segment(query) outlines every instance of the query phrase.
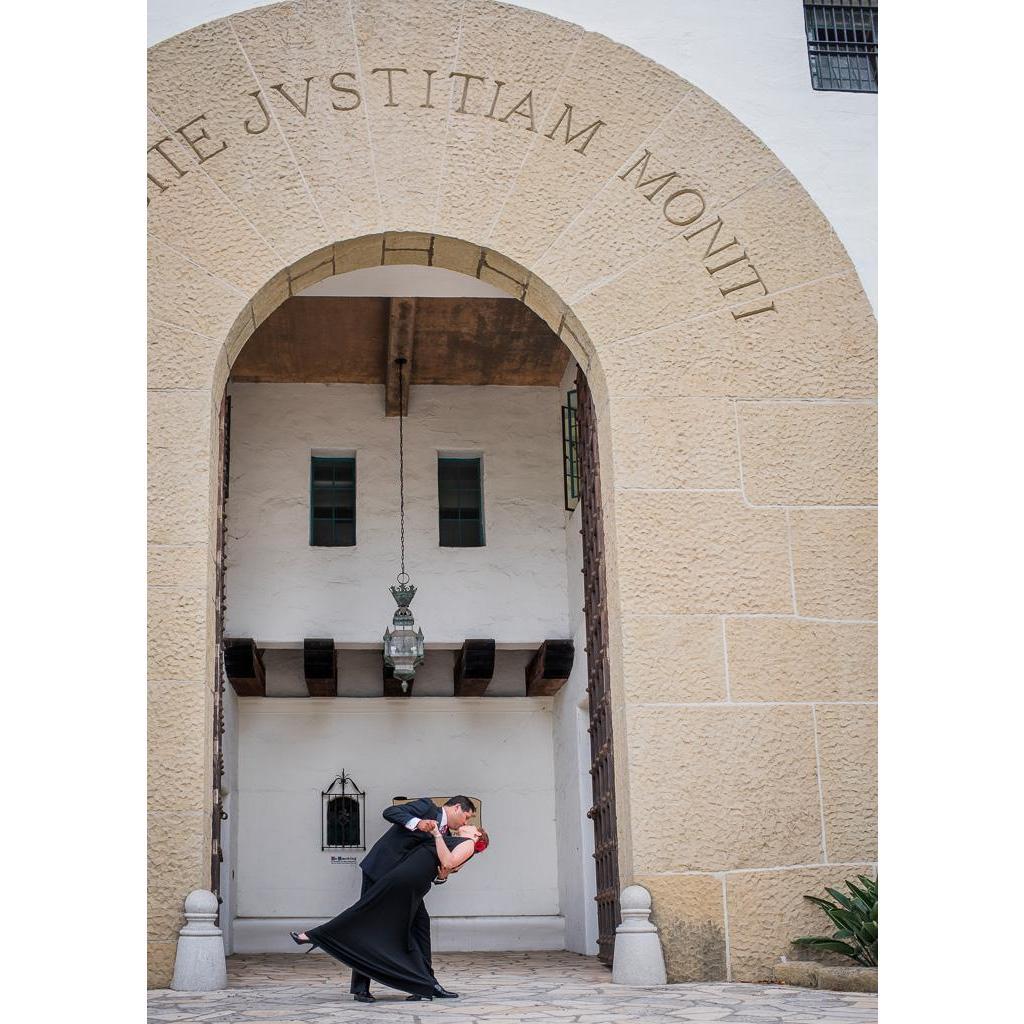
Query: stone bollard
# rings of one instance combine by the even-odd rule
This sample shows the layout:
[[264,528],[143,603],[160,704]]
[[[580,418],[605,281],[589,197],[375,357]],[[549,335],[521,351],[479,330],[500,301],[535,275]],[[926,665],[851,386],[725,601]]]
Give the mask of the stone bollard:
[[649,892],[641,885],[630,885],[622,891],[620,899],[622,921],[616,930],[613,959],[612,983],[617,984],[650,987],[667,985],[667,979],[663,954],[656,926],[650,920],[652,901]]
[[184,912],[187,920],[179,935],[171,989],[182,991],[209,991],[227,988],[226,961],[222,931],[214,924],[218,907],[217,897],[211,892],[204,890],[197,890],[190,893],[185,900]]

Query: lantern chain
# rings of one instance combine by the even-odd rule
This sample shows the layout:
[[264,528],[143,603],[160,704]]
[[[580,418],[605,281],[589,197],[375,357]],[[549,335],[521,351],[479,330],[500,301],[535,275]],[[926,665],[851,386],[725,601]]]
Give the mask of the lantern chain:
[[400,507],[400,558],[401,570],[397,581],[403,585],[409,581],[405,569],[405,536],[404,513],[404,402],[403,369],[406,360],[402,358],[397,359],[399,375],[399,403],[400,407],[399,422],[399,461]]

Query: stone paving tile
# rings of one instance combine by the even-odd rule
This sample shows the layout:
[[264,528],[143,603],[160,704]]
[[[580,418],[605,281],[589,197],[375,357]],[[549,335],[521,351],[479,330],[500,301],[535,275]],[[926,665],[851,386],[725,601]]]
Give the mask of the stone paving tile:
[[228,959],[229,990],[199,994],[157,990],[149,994],[150,1024],[382,1024],[511,1024],[695,1024],[718,1021],[734,1024],[876,1024],[877,997],[856,993],[836,993],[772,985],[720,984],[686,984],[639,990],[610,984],[610,972],[594,958],[563,952],[437,955],[434,969],[444,985],[461,993],[461,999],[407,1003],[403,994],[374,985],[378,1001],[370,1005],[354,1003],[348,993],[349,971],[324,954],[235,956]]

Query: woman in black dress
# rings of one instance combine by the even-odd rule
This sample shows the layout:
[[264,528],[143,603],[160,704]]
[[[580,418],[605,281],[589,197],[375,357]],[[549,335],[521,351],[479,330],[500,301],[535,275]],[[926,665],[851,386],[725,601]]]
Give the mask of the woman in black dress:
[[328,922],[292,937],[299,942],[310,942],[344,963],[387,986],[430,999],[438,983],[429,970],[411,932],[411,923],[422,901],[439,872],[444,877],[460,868],[470,857],[488,846],[487,834],[469,824],[458,829],[454,835],[442,836],[435,824],[433,843],[422,842],[394,868],[375,883],[359,901]]

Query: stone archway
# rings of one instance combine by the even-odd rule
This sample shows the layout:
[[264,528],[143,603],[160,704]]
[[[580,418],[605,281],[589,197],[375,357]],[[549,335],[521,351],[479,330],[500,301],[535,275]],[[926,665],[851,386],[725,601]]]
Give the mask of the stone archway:
[[484,278],[534,308],[579,357],[596,394],[607,552],[621,882],[651,887],[671,978],[757,980],[809,921],[800,896],[874,863],[874,483],[874,320],[855,271],[819,209],[771,152],[707,95],[643,56],[569,23],[486,0],[324,0],[260,8],[198,27],[151,48],[148,159],[150,243],[150,983],[168,983],[184,895],[209,883],[218,409],[230,364],[252,331],[287,295],[327,275],[388,262],[424,262]]

